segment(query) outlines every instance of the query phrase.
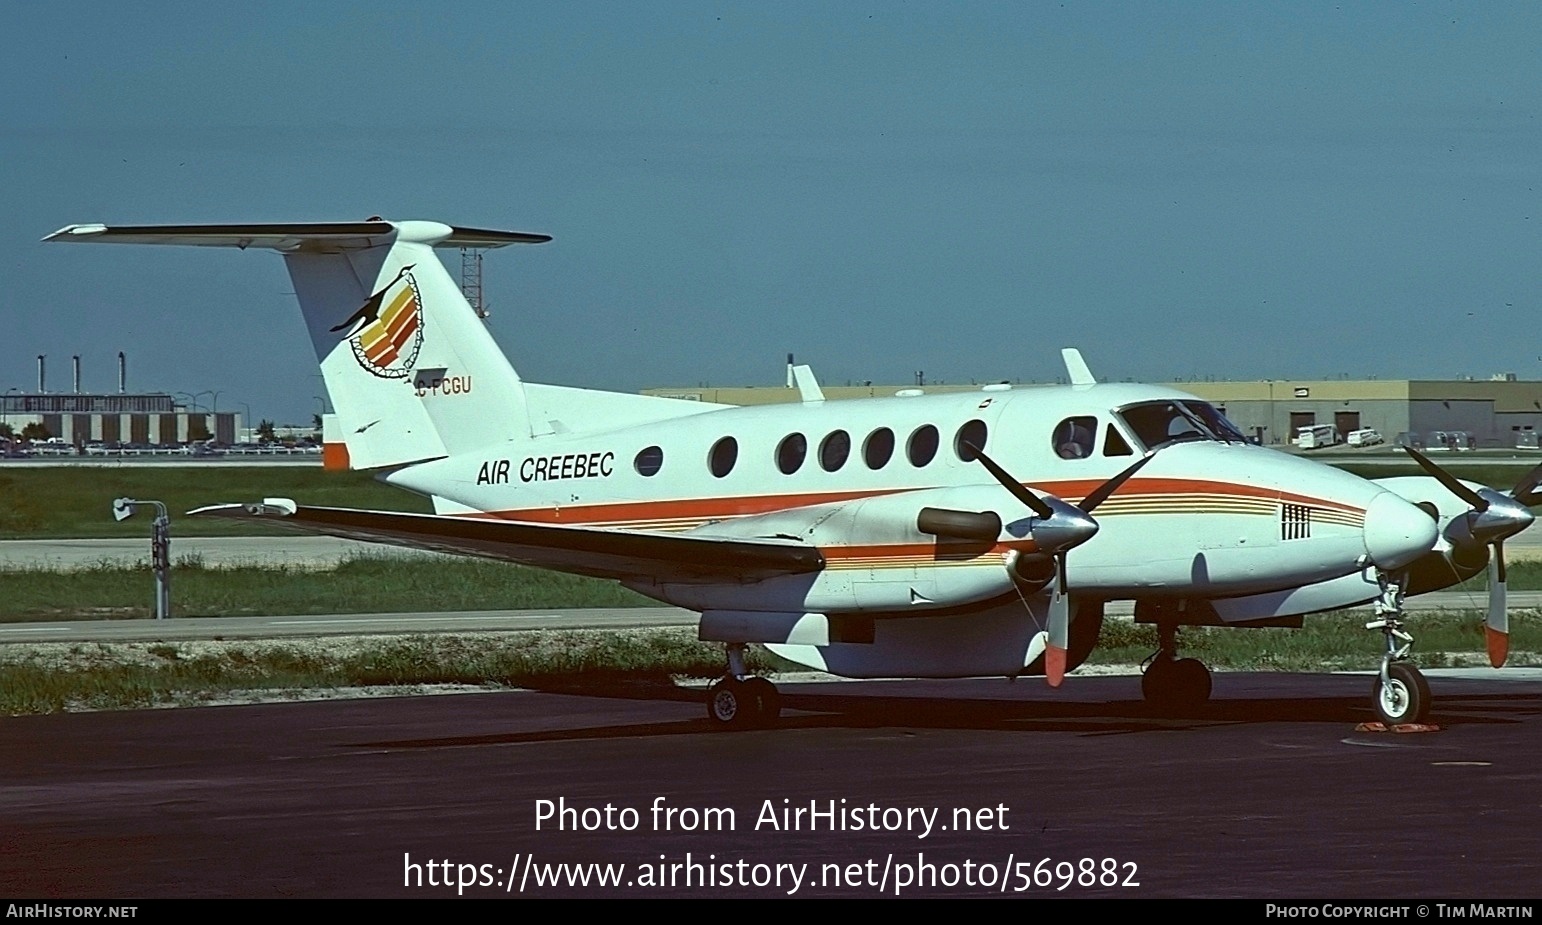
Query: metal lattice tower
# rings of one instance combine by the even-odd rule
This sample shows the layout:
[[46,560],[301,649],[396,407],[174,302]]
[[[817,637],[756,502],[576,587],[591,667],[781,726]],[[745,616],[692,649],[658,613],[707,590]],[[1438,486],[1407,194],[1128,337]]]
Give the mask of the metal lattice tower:
[[463,247],[459,249],[461,254],[461,288],[464,296],[479,318],[486,320],[490,313],[485,306],[483,298],[482,265],[483,249]]

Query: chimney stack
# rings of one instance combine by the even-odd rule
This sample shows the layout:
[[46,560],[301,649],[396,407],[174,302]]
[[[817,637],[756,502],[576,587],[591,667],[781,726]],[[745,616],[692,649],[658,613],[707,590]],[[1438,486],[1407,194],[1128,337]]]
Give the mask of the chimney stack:
[[81,359],[79,355],[72,356],[73,382],[73,391],[76,395],[81,393]]
[[46,393],[45,366],[45,355],[37,355],[38,367],[38,393]]
[[119,394],[126,394],[126,359],[124,354],[121,350],[118,354],[119,375],[118,378]]

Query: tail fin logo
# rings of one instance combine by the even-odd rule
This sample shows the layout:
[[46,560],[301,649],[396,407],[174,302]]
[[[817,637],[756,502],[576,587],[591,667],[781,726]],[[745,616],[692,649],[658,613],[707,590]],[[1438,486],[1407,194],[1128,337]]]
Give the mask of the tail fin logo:
[[409,376],[417,358],[423,340],[423,326],[421,296],[411,271],[416,264],[403,267],[392,281],[373,295],[345,321],[332,328],[333,332],[348,330],[346,337],[357,361],[364,370],[380,378],[403,379]]

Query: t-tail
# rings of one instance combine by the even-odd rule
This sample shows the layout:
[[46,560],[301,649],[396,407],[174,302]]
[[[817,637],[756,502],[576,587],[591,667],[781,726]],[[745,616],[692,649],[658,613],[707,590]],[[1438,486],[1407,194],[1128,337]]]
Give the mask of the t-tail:
[[435,254],[433,248],[486,247],[549,242],[548,235],[460,228],[426,221],[389,222],[374,220],[358,223],[141,226],[70,225],[46,237],[51,241],[271,248],[284,256],[335,411],[326,421],[327,465],[364,469],[401,465],[466,452],[533,433],[525,386]]

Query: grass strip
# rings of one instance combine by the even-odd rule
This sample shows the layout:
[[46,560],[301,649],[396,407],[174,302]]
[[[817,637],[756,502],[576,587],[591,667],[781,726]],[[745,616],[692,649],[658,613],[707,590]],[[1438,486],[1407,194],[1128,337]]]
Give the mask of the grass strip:
[[[648,683],[667,685],[676,677],[705,678],[722,675],[722,646],[697,641],[693,629],[625,631],[570,630],[452,635],[432,634],[295,640],[11,645],[0,649],[0,713],[12,715],[82,710],[206,704],[236,692],[445,685],[597,690],[609,685]],[[764,652],[750,654],[751,670],[772,670]]]
[[186,511],[214,503],[255,501],[267,497],[287,497],[308,505],[431,513],[433,508],[427,499],[381,483],[368,472],[332,471],[306,466],[62,466],[0,468],[0,540],[22,539],[143,537],[148,542],[150,523],[145,514],[117,523],[111,515],[111,500],[120,497],[162,501],[169,507],[173,537],[271,535],[280,534],[279,528],[224,520],[181,516]]
[[[1241,670],[1328,671],[1374,670],[1379,666],[1383,648],[1381,632],[1364,629],[1370,615],[1364,612],[1340,611],[1306,617],[1303,629],[1200,627],[1183,628],[1177,636],[1181,655],[1198,658],[1214,668]],[[1416,640],[1411,656],[1422,668],[1487,665],[1482,613],[1474,611],[1423,611],[1407,615],[1406,627]],[[1110,619],[1104,624],[1099,643],[1087,663],[1095,665],[1139,664],[1158,647],[1155,627]],[[1510,666],[1542,666],[1542,615],[1535,611],[1511,611]]]
[[[471,558],[420,559],[386,555],[359,555],[344,560],[334,569],[319,570],[285,566],[207,567],[196,559],[183,558],[173,566],[171,581],[173,613],[179,617],[291,615],[335,613],[424,612],[550,608],[652,606],[656,603],[609,581]],[[82,570],[25,569],[0,572],[0,622],[150,617],[153,607],[153,577],[149,567],[106,563]]]

